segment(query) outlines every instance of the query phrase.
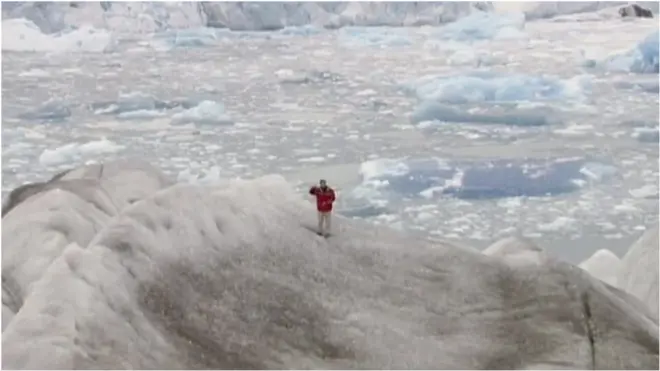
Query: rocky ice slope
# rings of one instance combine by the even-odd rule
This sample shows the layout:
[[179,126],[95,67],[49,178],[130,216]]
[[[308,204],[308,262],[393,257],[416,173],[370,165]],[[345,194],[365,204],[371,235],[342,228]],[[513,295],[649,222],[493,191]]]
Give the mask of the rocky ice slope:
[[214,186],[173,185],[159,170],[138,161],[122,161],[98,165],[90,165],[60,174],[50,182],[15,191],[2,221],[3,334],[2,338],[3,368],[21,369],[84,368],[170,368],[185,369],[212,368],[428,368],[480,369],[484,368],[658,369],[658,321],[635,297],[595,279],[577,267],[551,259],[527,241],[511,239],[491,249],[491,256],[454,246],[413,239],[397,232],[337,217],[335,237],[327,240],[316,236],[310,229],[314,224],[314,208],[278,175]]
[[659,238],[660,231],[657,226],[646,231],[638,241],[630,247],[622,260],[610,251],[603,249],[597,251],[588,259],[578,266],[588,272],[593,276],[611,285],[619,288],[631,294],[643,302],[646,307],[650,309],[652,314],[657,318],[659,314],[659,247],[660,243]]
[[[260,2],[56,2],[7,2],[2,5],[2,18],[25,18],[33,22],[45,33],[53,33],[76,27],[87,26],[119,32],[130,33],[154,32],[169,29],[212,27],[228,28],[234,30],[271,30],[290,26],[313,25],[332,28],[346,26],[403,26],[436,25],[456,20],[477,10],[523,13],[527,19],[548,18],[559,15],[596,11],[605,8],[626,4],[626,2]],[[657,3],[649,2],[651,8],[657,12]]]
[[659,231],[657,227],[646,232],[628,251],[622,260],[622,264],[617,283],[620,288],[634,295],[648,305],[651,309],[653,314],[658,318],[659,308],[659,291],[658,287],[659,279],[658,265],[659,261],[658,252],[659,239],[658,237]]

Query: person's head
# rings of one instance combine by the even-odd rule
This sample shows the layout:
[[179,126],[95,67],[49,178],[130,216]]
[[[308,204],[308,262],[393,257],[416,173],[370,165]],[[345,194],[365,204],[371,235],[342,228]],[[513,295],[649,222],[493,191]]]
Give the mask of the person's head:
[[321,188],[323,189],[327,188],[327,184],[326,180],[322,179],[319,182]]

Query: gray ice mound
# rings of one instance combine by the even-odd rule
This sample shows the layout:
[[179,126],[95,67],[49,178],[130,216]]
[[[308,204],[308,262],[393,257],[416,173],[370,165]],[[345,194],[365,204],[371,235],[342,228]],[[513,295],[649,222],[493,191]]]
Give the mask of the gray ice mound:
[[90,189],[49,189],[18,202],[3,218],[3,309],[15,314],[2,333],[2,367],[14,369],[245,369],[338,369],[491,369],[586,368],[658,369],[658,324],[649,311],[624,291],[608,286],[575,266],[550,259],[520,259],[534,264],[511,264],[511,257],[531,255],[529,247],[500,248],[490,256],[336,216],[333,237],[326,239],[314,234],[315,207],[280,176],[228,182],[222,186],[170,185],[158,170],[145,165],[121,169],[133,162],[118,162],[72,170],[60,180],[94,179],[98,199],[111,200],[115,213],[89,201]]

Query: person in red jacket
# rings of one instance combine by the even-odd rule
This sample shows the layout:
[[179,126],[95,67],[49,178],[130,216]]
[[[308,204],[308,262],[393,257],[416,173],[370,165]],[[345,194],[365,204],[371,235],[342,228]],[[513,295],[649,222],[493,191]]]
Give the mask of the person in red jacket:
[[309,194],[316,197],[318,216],[318,234],[320,235],[329,236],[331,225],[331,214],[334,202],[336,198],[334,190],[327,186],[326,180],[321,179],[318,186],[312,186],[309,191]]

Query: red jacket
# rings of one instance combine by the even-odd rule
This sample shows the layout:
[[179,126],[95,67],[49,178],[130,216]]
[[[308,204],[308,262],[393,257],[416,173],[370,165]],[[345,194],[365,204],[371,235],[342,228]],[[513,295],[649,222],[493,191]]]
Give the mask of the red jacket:
[[329,187],[326,188],[325,191],[319,187],[314,186],[310,188],[309,193],[310,195],[314,195],[316,197],[317,205],[317,210],[320,212],[328,212],[332,211],[333,205],[334,200],[335,202],[335,193],[333,189]]

